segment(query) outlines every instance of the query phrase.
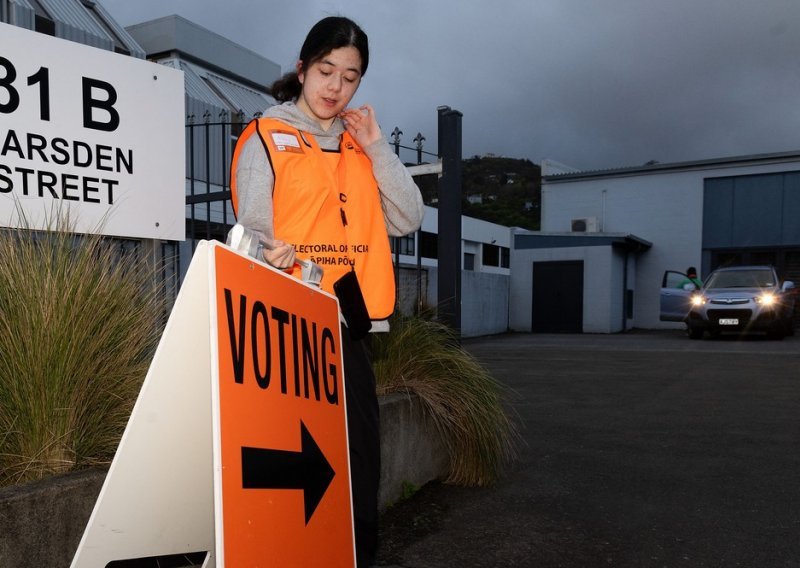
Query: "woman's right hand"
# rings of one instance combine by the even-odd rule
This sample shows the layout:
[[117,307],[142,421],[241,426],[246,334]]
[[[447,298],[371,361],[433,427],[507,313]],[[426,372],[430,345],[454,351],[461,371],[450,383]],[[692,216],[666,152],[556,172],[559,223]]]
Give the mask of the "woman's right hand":
[[287,244],[279,240],[273,240],[271,248],[264,247],[263,252],[264,260],[273,267],[281,269],[287,269],[292,267],[295,263],[295,248],[292,244]]

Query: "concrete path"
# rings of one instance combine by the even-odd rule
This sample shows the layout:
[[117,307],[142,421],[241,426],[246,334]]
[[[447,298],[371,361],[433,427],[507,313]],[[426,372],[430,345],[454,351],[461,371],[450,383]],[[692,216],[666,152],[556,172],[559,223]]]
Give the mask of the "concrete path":
[[772,342],[761,338],[692,341],[680,332],[634,332],[622,335],[513,335],[465,341],[464,346],[513,391],[512,407],[519,415],[525,442],[518,462],[494,487],[478,489],[431,484],[383,515],[379,565],[402,568],[471,567],[628,567],[704,567],[709,566],[800,567],[800,336]]

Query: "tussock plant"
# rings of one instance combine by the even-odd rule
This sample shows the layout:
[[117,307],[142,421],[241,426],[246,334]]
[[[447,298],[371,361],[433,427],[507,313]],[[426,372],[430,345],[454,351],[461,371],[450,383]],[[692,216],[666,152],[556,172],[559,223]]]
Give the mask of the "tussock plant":
[[120,245],[96,235],[77,236],[69,231],[69,221],[60,221],[47,231],[0,230],[0,363],[0,485],[19,483],[78,468],[110,462],[143,380],[162,330],[163,306],[154,283],[154,268],[135,250],[122,253]]
[[505,389],[468,353],[458,345],[451,329],[440,323],[417,316],[411,317],[394,315],[389,334],[375,334],[373,346],[374,364],[379,394],[399,392],[417,395],[440,434],[449,454],[450,468],[446,482],[460,485],[475,486],[487,485],[494,481],[504,465],[516,456],[516,445],[519,439],[515,423],[503,408]]

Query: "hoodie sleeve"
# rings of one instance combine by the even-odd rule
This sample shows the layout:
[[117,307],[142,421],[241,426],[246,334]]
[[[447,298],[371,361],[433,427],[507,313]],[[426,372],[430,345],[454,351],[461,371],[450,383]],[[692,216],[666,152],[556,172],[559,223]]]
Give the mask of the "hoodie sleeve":
[[274,184],[274,176],[264,148],[258,136],[253,134],[244,144],[237,165],[236,172],[238,205],[237,210],[237,221],[246,227],[260,233],[268,240],[274,240],[273,207],[272,197]]
[[365,153],[370,159],[372,163],[373,174],[379,186],[382,205],[387,229],[389,236],[402,236],[415,231],[420,228],[424,213],[424,207],[420,191],[407,169],[392,151],[386,139],[381,139],[364,148]]

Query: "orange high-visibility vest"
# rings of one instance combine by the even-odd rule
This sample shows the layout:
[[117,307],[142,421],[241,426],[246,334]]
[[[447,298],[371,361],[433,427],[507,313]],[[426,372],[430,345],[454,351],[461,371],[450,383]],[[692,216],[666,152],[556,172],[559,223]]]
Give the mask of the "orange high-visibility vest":
[[[256,133],[265,147],[275,180],[273,191],[274,232],[275,238],[294,245],[298,256],[311,260],[324,268],[321,288],[333,294],[333,284],[350,269],[355,269],[370,317],[375,320],[388,318],[393,311],[395,302],[395,282],[390,247],[377,183],[372,173],[371,161],[348,133],[343,133],[337,158],[319,147],[313,135],[295,129],[276,119],[260,118],[250,122],[239,137],[234,153],[231,168],[231,188],[233,209],[237,212],[236,168],[241,149],[248,138]],[[301,275],[300,267],[296,264],[290,273],[299,279]]]

